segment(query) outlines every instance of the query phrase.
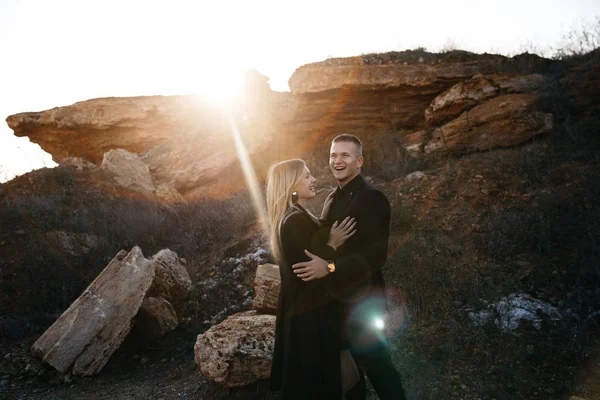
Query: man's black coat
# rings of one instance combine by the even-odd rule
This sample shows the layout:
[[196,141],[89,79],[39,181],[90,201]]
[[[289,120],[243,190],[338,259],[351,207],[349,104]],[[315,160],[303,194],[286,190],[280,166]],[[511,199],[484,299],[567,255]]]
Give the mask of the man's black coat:
[[387,258],[390,220],[390,205],[385,195],[365,181],[360,174],[342,188],[338,188],[334,194],[334,198],[323,225],[331,226],[336,220],[340,222],[348,216],[356,218],[357,233],[346,241],[337,251],[335,257],[336,271],[330,275],[327,284],[331,291],[336,293],[340,298],[351,301],[357,301],[366,295],[379,298],[377,313],[384,313],[387,309],[385,298],[385,285],[382,270]]

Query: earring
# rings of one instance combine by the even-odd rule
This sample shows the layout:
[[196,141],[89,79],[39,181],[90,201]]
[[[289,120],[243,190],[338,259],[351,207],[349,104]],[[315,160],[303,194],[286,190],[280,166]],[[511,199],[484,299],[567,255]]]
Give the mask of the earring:
[[295,203],[298,201],[298,197],[297,192],[293,191],[295,192],[292,192],[292,202]]

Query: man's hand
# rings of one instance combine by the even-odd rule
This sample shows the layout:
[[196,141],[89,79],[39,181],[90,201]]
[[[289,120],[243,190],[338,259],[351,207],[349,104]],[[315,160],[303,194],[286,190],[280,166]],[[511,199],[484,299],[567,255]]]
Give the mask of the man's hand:
[[305,254],[311,259],[311,261],[301,262],[293,265],[292,267],[296,275],[304,281],[309,281],[322,278],[329,273],[327,267],[327,261],[311,253],[307,250],[305,250]]

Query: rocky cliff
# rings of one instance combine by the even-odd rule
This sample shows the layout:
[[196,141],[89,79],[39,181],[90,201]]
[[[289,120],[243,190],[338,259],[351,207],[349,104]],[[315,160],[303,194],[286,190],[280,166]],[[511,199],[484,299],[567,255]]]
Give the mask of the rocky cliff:
[[[532,55],[524,55],[511,58],[495,55],[478,55],[457,51],[442,55],[412,51],[329,60],[300,67],[290,79],[291,93],[275,93],[268,88],[267,79],[255,73],[249,73],[245,84],[240,90],[238,101],[229,108],[219,107],[195,96],[114,98],[94,99],[41,112],[30,112],[8,116],[7,122],[17,136],[26,136],[50,153],[58,164],[76,156],[100,166],[110,150],[123,149],[148,167],[118,167],[123,170],[130,168],[145,176],[136,179],[138,190],[193,195],[238,185],[242,180],[233,132],[233,124],[261,176],[269,163],[283,158],[303,156],[325,163],[327,143],[338,132],[351,132],[360,135],[367,145],[387,133],[396,133],[399,139],[423,146],[424,130],[451,121],[448,150],[475,151],[520,143],[535,134],[546,132],[552,124],[550,115],[536,115],[536,95],[545,81],[540,74],[549,71],[555,63]],[[479,130],[502,129],[502,139],[466,144],[470,129],[482,125]],[[441,147],[442,140],[439,132],[432,139],[428,149]],[[461,113],[472,108],[471,122],[461,122]],[[488,120],[503,120],[514,113],[519,115],[501,126]],[[377,154],[370,154],[370,162],[378,163]],[[494,99],[498,97],[518,93],[524,95]],[[477,108],[487,100],[496,102]],[[481,138],[481,133],[474,132],[472,136]],[[523,128],[512,129],[515,124]]]
[[[172,188],[184,194],[190,189],[212,182],[218,173],[237,160],[234,137],[232,133],[232,122],[236,125],[249,154],[271,140],[279,117],[271,106],[275,97],[268,87],[267,79],[256,73],[249,72],[245,84],[240,90],[240,99],[230,110],[219,107],[198,96],[163,96],[93,99],[41,112],[29,112],[8,116],[7,123],[17,136],[25,136],[51,154],[55,162],[62,163],[74,157],[81,158],[98,166],[106,163],[105,154],[112,150],[121,149],[134,155],[120,157],[131,160],[138,159],[147,166],[146,176],[139,178],[146,181],[139,186],[140,191],[155,191],[162,186],[168,191]],[[125,169],[123,161],[116,169]]]

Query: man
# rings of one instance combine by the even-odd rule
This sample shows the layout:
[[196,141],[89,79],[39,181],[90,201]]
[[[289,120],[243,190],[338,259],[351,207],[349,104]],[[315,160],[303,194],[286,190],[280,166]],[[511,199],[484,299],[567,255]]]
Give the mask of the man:
[[[327,285],[331,293],[346,303],[344,321],[345,340],[349,343],[352,354],[357,363],[366,373],[380,399],[405,399],[404,391],[398,374],[393,364],[383,329],[383,318],[387,310],[387,302],[385,298],[385,286],[382,269],[387,257],[390,216],[390,205],[385,195],[368,184],[360,174],[364,160],[362,156],[362,143],[356,136],[343,134],[334,138],[331,145],[329,167],[339,186],[326,200],[322,217],[327,227],[350,216],[356,219],[358,232],[336,251],[335,260],[324,260],[306,251],[311,261],[294,264],[294,272],[301,278],[307,281],[328,276]],[[361,380],[347,395],[347,399],[365,399],[364,374],[361,374]]]

